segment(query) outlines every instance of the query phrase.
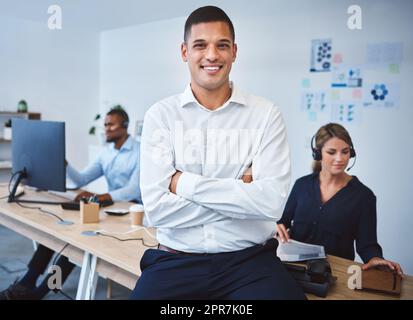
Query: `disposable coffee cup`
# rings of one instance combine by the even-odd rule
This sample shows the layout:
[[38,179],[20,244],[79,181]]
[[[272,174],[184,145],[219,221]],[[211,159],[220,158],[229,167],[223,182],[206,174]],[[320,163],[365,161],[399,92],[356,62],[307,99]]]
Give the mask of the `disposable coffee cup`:
[[132,226],[141,226],[143,225],[144,209],[142,205],[136,204],[134,205],[133,205],[129,208],[131,223]]

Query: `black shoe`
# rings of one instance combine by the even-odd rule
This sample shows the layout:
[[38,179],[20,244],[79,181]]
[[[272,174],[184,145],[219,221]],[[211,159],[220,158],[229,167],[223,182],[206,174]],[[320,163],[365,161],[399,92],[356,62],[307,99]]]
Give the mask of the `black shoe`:
[[36,300],[36,298],[34,294],[33,295],[33,290],[22,285],[16,281],[11,285],[10,285],[8,289],[5,290],[0,292],[0,300]]

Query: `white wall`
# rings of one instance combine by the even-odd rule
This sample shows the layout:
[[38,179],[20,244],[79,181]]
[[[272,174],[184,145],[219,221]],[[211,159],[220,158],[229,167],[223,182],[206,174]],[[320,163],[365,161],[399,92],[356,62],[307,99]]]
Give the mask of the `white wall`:
[[47,28],[47,14],[43,23],[1,17],[0,22],[0,107],[4,110],[16,110],[18,100],[25,99],[29,105],[29,111],[42,113],[42,120],[66,121],[66,157],[74,165],[80,168],[86,165],[88,161],[88,130],[99,107],[99,34],[80,29],[67,28],[52,31]]
[[186,65],[180,60],[180,42],[182,38],[182,26],[185,20],[181,18],[103,32],[101,36],[101,78],[101,97],[101,110],[103,114],[115,104],[120,103],[125,107],[130,116],[132,125],[137,120],[143,119],[144,114],[150,105],[167,96],[183,90],[189,78],[186,72]]
[[[386,257],[400,262],[408,273],[413,274],[413,258],[410,245],[413,241],[413,205],[411,201],[413,174],[410,164],[413,156],[412,129],[413,110],[411,104],[413,93],[410,78],[413,73],[413,3],[409,1],[294,1],[263,1],[262,11],[258,1],[234,4],[223,1],[221,6],[232,17],[236,30],[239,53],[231,78],[245,90],[267,97],[280,105],[286,121],[292,153],[293,180],[309,172],[311,161],[309,139],[325,119],[313,122],[308,121],[307,114],[300,110],[302,78],[310,78],[313,89],[329,89],[332,74],[309,74],[309,68],[311,39],[332,38],[334,50],[341,52],[348,63],[363,64],[367,43],[384,42],[404,42],[404,58],[399,75],[395,75],[395,80],[400,81],[401,89],[400,107],[396,109],[363,111],[362,121],[358,124],[346,125],[352,135],[358,155],[357,163],[351,173],[357,176],[374,191],[378,199],[378,236]],[[123,103],[133,119],[142,118],[146,110],[156,101],[166,96],[183,91],[188,80],[188,70],[181,60],[179,51],[185,17],[105,32],[101,36],[101,106],[102,112],[113,103]],[[347,7],[352,4],[360,4],[363,10],[363,31],[350,31],[347,27]]]

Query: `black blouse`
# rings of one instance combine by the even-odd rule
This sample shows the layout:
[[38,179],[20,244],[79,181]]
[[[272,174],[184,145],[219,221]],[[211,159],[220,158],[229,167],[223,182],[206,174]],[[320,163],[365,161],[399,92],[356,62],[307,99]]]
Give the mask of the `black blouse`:
[[355,258],[354,241],[356,242],[356,249],[362,260],[366,263],[373,257],[382,257],[382,250],[377,241],[376,224],[376,198],[373,192],[354,176],[345,187],[340,190],[329,200],[323,204],[321,200],[321,194],[319,180],[319,173],[302,177],[295,182],[282,216],[278,223],[283,223],[287,228],[291,228],[291,238],[300,241],[324,246],[326,254],[330,254],[352,260]]

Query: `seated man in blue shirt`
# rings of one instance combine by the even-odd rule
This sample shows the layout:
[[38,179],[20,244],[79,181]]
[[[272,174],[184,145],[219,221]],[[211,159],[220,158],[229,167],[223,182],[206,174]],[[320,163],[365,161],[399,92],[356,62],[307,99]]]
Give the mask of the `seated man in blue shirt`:
[[[109,200],[116,201],[135,201],[141,203],[141,194],[139,186],[139,174],[140,176],[139,161],[140,156],[139,149],[139,143],[129,136],[127,130],[129,119],[127,114],[124,110],[118,109],[113,109],[107,113],[105,120],[105,127],[106,141],[111,144],[98,156],[95,162],[79,173],[71,166],[67,164],[67,174],[79,188],[102,176],[106,178],[108,185],[109,192],[104,194],[98,195],[98,200],[101,202]],[[29,299],[42,299],[50,290],[48,286],[48,280],[52,274],[48,274],[37,288],[36,283],[39,276],[44,273],[53,256],[54,251],[42,245],[39,245],[28,266],[28,270],[22,279],[14,283],[7,289],[0,293],[0,300]],[[75,266],[64,256],[60,256],[56,264],[61,268],[61,273],[62,285]],[[89,196],[93,194],[87,192],[82,192],[76,197],[79,199],[84,196]]]

